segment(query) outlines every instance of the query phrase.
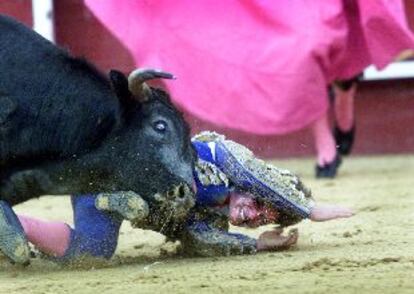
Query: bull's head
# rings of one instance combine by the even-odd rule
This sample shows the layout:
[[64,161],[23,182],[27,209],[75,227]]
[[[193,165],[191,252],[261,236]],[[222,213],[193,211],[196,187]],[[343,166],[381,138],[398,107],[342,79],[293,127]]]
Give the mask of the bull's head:
[[130,143],[123,156],[125,166],[134,170],[124,171],[127,176],[133,175],[122,180],[129,186],[134,187],[134,191],[141,195],[148,202],[150,209],[150,215],[146,221],[152,229],[160,230],[173,224],[184,220],[190,208],[194,205],[193,176],[193,169],[195,161],[195,152],[190,140],[190,128],[184,120],[182,115],[171,103],[168,95],[165,91],[148,86],[145,82],[152,79],[163,78],[170,79],[174,78],[171,74],[155,70],[136,70],[130,74],[128,81],[122,73],[112,70],[110,76],[115,91],[121,102],[122,119],[127,131],[123,136],[127,136]]

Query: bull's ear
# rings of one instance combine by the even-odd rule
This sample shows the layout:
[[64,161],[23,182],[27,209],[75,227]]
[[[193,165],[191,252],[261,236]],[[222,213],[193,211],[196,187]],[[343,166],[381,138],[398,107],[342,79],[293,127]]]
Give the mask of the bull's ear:
[[110,82],[111,80],[112,87],[115,93],[119,99],[121,104],[124,109],[130,109],[133,105],[137,103],[137,102],[133,97],[132,93],[129,91],[128,80],[126,76],[121,72],[116,70],[111,70],[109,74]]

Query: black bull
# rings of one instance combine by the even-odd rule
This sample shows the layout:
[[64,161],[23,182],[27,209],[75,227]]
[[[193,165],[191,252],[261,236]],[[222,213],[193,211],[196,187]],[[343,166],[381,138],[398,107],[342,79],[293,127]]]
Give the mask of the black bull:
[[[109,80],[85,61],[72,57],[28,28],[8,17],[0,15],[0,199],[13,205],[41,195],[75,194],[124,191],[134,191],[148,202],[150,209],[156,210],[152,200],[154,194],[163,195],[184,213],[194,204],[194,195],[188,188],[192,185],[195,154],[190,141],[189,128],[178,111],[171,104],[167,93],[147,86],[143,81],[154,78],[172,78],[169,74],[157,71],[137,71],[130,75],[129,80],[120,72],[112,71]],[[172,200],[170,190],[181,191]],[[185,185],[186,189],[176,189]]]

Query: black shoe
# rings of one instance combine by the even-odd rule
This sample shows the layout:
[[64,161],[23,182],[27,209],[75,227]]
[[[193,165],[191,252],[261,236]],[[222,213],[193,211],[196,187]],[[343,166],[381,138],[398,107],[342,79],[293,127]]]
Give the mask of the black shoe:
[[333,178],[336,176],[338,167],[339,167],[342,161],[340,156],[341,155],[337,154],[332,162],[326,164],[322,166],[317,165],[315,170],[316,174],[316,178]]
[[10,206],[4,201],[0,200],[0,251],[9,258],[11,262],[24,265],[28,265],[30,258],[30,250],[28,242],[22,226],[19,220],[14,212]]
[[336,144],[339,154],[344,155],[348,155],[351,153],[354,141],[355,135],[355,123],[352,128],[348,131],[343,132],[345,131],[340,130],[338,126],[335,126],[333,132]]

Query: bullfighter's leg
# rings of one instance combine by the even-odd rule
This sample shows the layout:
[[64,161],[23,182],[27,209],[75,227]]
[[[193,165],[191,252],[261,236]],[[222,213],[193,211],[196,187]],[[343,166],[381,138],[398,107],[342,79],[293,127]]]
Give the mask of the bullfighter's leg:
[[313,123],[311,128],[314,139],[317,152],[317,164],[315,169],[316,177],[319,178],[334,178],[341,163],[341,156],[337,153],[335,140],[331,132],[328,120],[328,115],[329,114],[325,113]]
[[28,240],[31,243],[39,250],[43,253],[50,255],[50,256],[59,257],[64,255],[69,246],[70,242],[71,229],[69,225],[65,223],[56,221],[50,221],[42,220],[24,215],[17,215],[23,227]]
[[72,229],[68,224],[61,222],[55,222],[43,220],[21,215],[19,217],[29,241],[38,249],[49,258],[61,262],[72,262],[79,261],[85,256],[108,259],[112,256],[116,248],[120,226],[124,218],[135,219],[145,218],[148,214],[148,207],[144,200],[139,196],[132,192],[119,192],[114,194],[86,195],[82,195],[72,196],[72,203],[74,214],[74,228]]
[[18,216],[23,226],[28,239],[46,258],[59,262],[79,262],[85,257],[89,257],[109,259],[115,251],[118,239],[119,231],[122,221],[122,217],[118,214],[98,210],[95,206],[96,199],[96,195],[80,195],[71,197],[74,214],[74,228],[63,222],[49,221],[21,215]]
[[0,200],[0,251],[4,254],[14,263],[25,265],[29,264],[30,254],[30,250],[28,242],[23,228],[19,220],[15,214],[10,206],[4,201]]
[[333,87],[335,97],[334,102],[335,124],[334,131],[333,131],[338,152],[343,155],[349,155],[352,149],[354,141],[355,133],[354,104],[357,87],[360,76],[354,78],[349,80],[336,82]]

